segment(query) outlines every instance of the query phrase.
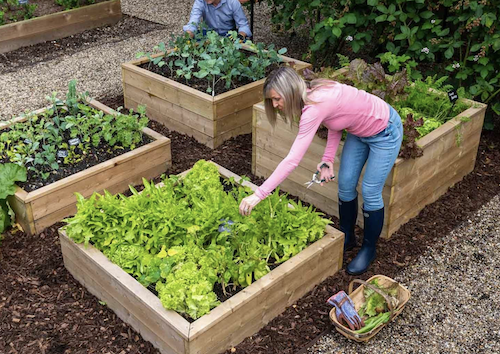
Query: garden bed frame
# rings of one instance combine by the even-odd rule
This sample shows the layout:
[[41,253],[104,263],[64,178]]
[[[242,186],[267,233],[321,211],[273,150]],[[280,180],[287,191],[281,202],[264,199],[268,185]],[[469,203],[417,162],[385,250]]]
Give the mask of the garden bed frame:
[[[129,324],[163,353],[188,354],[216,354],[237,345],[245,338],[255,333],[300,298],[329,276],[333,275],[342,267],[344,234],[328,225],[325,231],[325,236],[218,306],[191,324],[176,312],[164,308],[156,296],[118,266],[112,263],[98,250],[93,247],[75,243],[67,237],[63,230],[59,230],[61,247],[65,265],[69,272],[93,294],[106,303],[120,318]],[[235,177],[237,182],[240,177],[218,165],[222,177]],[[242,183],[255,190],[256,186],[246,181]]]
[[110,25],[114,24],[120,20],[122,16],[120,0],[113,0],[95,4],[73,9],[59,12],[22,21],[12,23],[0,26],[0,53],[5,53],[22,47],[70,36],[87,30],[106,25]]
[[[95,192],[101,192],[105,189],[111,193],[120,193],[126,191],[129,185],[136,185],[142,183],[142,178],[151,179],[164,173],[171,165],[171,154],[170,139],[148,128],[144,128],[143,133],[155,141],[138,148],[38,189],[28,193],[18,186],[14,195],[8,198],[10,204],[16,215],[16,220],[27,234],[37,234],[47,227],[76,212],[76,191],[87,198]],[[103,111],[107,114],[117,113],[110,108],[95,100],[91,100],[88,104],[93,107]],[[12,124],[25,121],[26,117],[21,117],[0,125],[0,130],[7,128]],[[43,108],[35,113],[43,112],[47,108]]]
[[[385,217],[382,237],[388,238],[410,219],[414,217],[427,205],[435,201],[452,186],[473,170],[475,162],[487,105],[468,100],[473,106],[417,141],[423,152],[423,156],[415,159],[397,159],[394,166],[388,176],[382,193],[385,207]],[[254,105],[253,124],[252,172],[256,175],[268,178],[278,165],[287,155],[298,132],[298,124],[291,126],[278,117],[274,130],[267,119],[263,102]],[[310,179],[323,155],[327,140],[316,136],[299,165],[281,185],[282,189],[317,207],[328,214],[338,216],[338,183],[336,179],[322,187],[315,184],[309,189],[303,184]],[[358,184],[359,208],[357,224],[363,228],[361,184],[363,173]],[[335,160],[334,170],[338,172],[343,145],[341,141]]]
[[[230,138],[238,135],[251,133],[252,125],[252,106],[263,99],[262,91],[265,78],[215,96],[211,95],[139,67],[141,65],[150,61],[147,57],[122,64],[122,77],[125,107],[134,109],[139,105],[146,105],[148,116],[162,123],[169,129],[192,136],[201,143],[213,149],[217,147]],[[284,62],[293,62],[297,71],[311,67],[311,64],[303,62],[284,56],[280,56]],[[162,54],[158,54],[152,57],[157,57]]]

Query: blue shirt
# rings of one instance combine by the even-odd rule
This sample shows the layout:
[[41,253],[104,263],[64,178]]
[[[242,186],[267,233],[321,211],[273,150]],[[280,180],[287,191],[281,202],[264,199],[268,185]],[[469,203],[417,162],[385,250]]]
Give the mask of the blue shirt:
[[209,5],[203,0],[195,0],[190,15],[189,23],[183,27],[184,31],[190,31],[194,33],[197,31],[197,26],[203,18],[209,28],[215,30],[218,34],[223,36],[227,34],[227,32],[237,28],[239,32],[245,33],[248,37],[252,36],[248,22],[239,0],[221,0],[217,6]]

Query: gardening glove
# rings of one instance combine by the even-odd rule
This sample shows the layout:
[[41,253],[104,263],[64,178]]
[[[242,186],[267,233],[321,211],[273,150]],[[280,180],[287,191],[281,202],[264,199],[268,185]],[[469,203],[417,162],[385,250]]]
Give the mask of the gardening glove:
[[[320,172],[320,176],[319,180],[324,181],[324,183],[327,183],[331,181],[335,178],[333,167],[333,162],[321,161],[317,166],[317,172],[318,170]],[[323,183],[323,182],[319,185],[323,186]]]
[[256,194],[252,194],[242,200],[239,207],[239,211],[241,215],[246,216],[250,215],[251,211],[261,200]]
[[354,304],[347,294],[343,291],[341,291],[329,298],[327,301],[330,305],[334,306],[336,310],[336,317],[339,323],[343,321],[348,325],[351,330],[357,330],[364,326],[364,321],[360,317],[355,308]]

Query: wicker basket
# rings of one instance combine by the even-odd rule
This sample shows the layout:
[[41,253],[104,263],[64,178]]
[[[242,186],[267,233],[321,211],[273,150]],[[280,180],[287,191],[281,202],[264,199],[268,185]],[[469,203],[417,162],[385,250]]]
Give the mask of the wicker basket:
[[[392,279],[383,275],[376,275],[367,280],[366,282],[357,278],[351,282],[349,286],[349,296],[352,300],[357,311],[358,311],[365,301],[363,293],[363,290],[365,286],[370,288],[384,297],[388,305],[389,310],[391,313],[389,321],[380,325],[368,332],[364,333],[356,333],[337,321],[334,307],[330,312],[330,318],[334,325],[336,330],[348,338],[358,342],[365,342],[373,337],[387,324],[402,312],[403,308],[410,298],[410,291]],[[368,283],[377,278],[379,284],[383,287],[388,287],[396,283],[398,284],[398,292],[397,299],[393,298],[382,291],[381,290]],[[353,287],[354,283],[362,284],[358,288],[353,291]]]

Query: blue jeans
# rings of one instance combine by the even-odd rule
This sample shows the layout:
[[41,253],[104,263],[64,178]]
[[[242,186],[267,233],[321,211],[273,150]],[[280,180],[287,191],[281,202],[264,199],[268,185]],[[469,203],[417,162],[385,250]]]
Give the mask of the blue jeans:
[[400,149],[403,137],[403,129],[401,119],[398,113],[389,104],[390,110],[390,116],[388,125],[384,130],[377,134],[369,137],[358,137],[351,134],[347,135],[342,153],[338,178],[339,188],[339,199],[346,202],[354,200],[357,196],[357,184],[365,162],[366,166],[362,184],[362,193],[364,204],[363,210],[372,211],[378,210],[384,207],[382,192],[386,179],[394,164]]

